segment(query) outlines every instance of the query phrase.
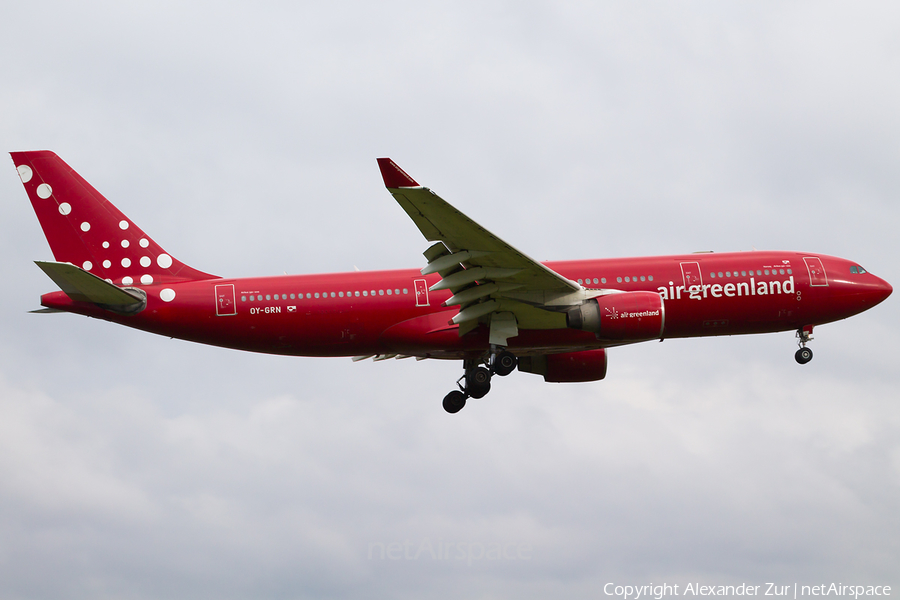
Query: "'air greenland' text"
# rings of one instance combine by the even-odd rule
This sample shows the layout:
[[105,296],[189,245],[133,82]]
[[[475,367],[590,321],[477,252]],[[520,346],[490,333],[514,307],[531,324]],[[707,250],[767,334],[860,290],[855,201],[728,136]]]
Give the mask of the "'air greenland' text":
[[701,300],[707,298],[754,296],[761,296],[777,294],[795,294],[794,278],[791,276],[783,281],[757,281],[752,277],[747,281],[722,284],[699,284],[687,286],[680,285],[676,286],[670,281],[668,287],[660,286],[656,289],[663,300],[679,300],[683,297],[692,300]]

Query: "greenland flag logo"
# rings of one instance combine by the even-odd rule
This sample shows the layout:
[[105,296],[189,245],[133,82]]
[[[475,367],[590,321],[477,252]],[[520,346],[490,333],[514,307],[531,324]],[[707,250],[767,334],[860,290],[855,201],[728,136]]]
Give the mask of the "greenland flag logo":
[[290,313],[296,312],[296,306],[288,306],[286,310]]

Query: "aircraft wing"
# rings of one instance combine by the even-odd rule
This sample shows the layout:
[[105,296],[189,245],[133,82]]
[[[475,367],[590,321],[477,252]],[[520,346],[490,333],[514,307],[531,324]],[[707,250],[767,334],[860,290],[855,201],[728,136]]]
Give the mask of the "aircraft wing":
[[429,264],[421,271],[423,275],[439,273],[442,279],[431,290],[449,289],[454,295],[444,304],[460,306],[460,312],[452,321],[459,324],[461,336],[482,322],[491,326],[493,340],[502,338],[502,334],[494,335],[495,331],[509,331],[517,327],[541,329],[565,328],[565,316],[560,307],[576,304],[593,295],[577,283],[564,277],[513,247],[452,206],[429,189],[418,184],[388,157],[378,161],[386,187],[414,222],[427,240],[437,242],[424,253]]

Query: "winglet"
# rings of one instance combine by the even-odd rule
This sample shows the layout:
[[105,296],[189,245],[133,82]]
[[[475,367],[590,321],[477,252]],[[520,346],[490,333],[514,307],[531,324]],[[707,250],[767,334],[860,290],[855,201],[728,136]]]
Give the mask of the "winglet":
[[389,158],[378,158],[377,160],[386,188],[420,187],[418,183],[414,180],[395,163]]

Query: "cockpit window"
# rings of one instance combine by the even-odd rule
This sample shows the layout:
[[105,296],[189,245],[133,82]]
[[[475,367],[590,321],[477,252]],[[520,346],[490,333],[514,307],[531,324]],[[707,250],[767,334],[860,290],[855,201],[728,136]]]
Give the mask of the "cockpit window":
[[854,274],[861,274],[866,273],[866,271],[863,267],[856,265],[850,267],[850,272]]

